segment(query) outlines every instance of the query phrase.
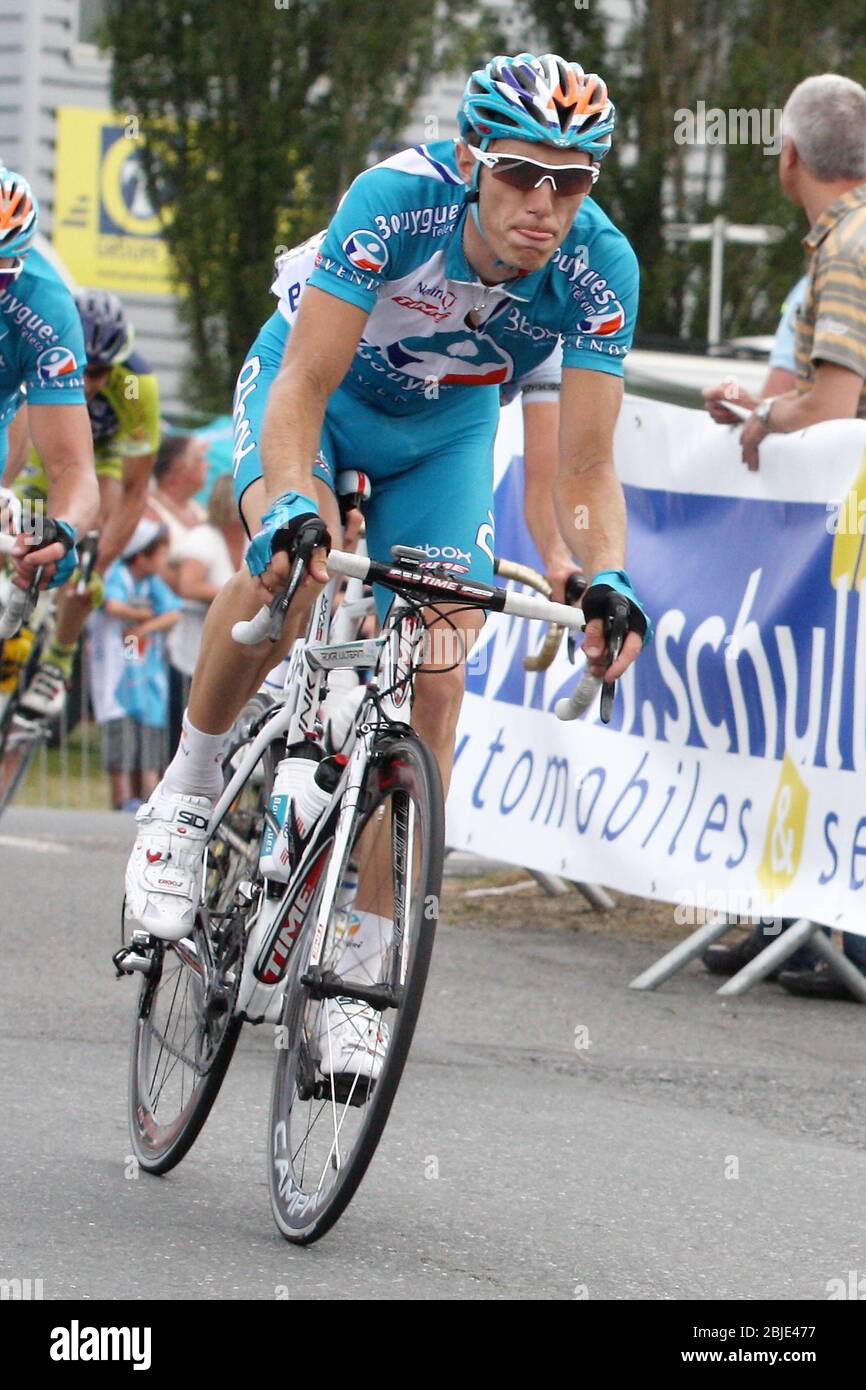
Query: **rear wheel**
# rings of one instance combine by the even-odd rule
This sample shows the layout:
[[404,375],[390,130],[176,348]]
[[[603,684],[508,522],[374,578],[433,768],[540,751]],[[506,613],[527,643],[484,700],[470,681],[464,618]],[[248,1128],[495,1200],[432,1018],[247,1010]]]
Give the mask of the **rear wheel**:
[[[410,731],[383,736],[370,763],[356,809],[343,883],[328,923],[319,969],[309,967],[313,934],[309,917],[289,966],[271,1108],[268,1165],[272,1207],[277,1226],[288,1240],[303,1244],[317,1240],[334,1224],[353,1196],[373,1156],[388,1117],[413,1036],[429,968],[437,918],[444,849],[444,805],[439,770],[428,748]],[[380,946],[346,965],[346,944],[353,931],[353,916],[347,903],[347,880],[358,868],[360,902],[390,905],[390,921],[378,906],[374,909],[385,919]],[[347,1029],[356,1031],[358,1055],[337,1071],[331,1039]]]

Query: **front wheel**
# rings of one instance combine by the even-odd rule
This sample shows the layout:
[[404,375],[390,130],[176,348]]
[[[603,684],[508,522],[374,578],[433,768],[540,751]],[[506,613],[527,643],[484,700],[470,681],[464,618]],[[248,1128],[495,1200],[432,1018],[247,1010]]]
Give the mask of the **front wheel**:
[[[410,730],[385,736],[375,745],[355,812],[343,881],[330,916],[318,970],[309,966],[314,933],[309,918],[290,964],[280,1032],[270,1120],[268,1167],[272,1207],[277,1226],[288,1241],[311,1244],[329,1230],[351,1200],[373,1156],[388,1117],[414,1033],[429,968],[437,919],[444,853],[444,804],[439,770],[428,748]],[[382,923],[376,946],[351,957],[350,942],[359,920],[349,899],[357,876],[357,899]],[[352,1029],[357,1035],[357,1059],[351,1053]],[[341,1041],[339,1070],[334,1056],[337,1036]]]

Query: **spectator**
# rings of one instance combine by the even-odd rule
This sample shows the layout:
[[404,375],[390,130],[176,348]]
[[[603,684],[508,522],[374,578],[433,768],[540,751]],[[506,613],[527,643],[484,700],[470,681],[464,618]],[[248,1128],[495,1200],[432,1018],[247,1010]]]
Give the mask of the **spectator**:
[[760,392],[761,399],[784,394],[796,388],[796,332],[799,313],[804,301],[808,284],[808,275],[803,275],[792,288],[784,302],[768,363],[768,373]]
[[152,794],[162,772],[167,748],[167,665],[164,634],[178,621],[180,602],[158,573],[165,560],[168,532],[152,519],[141,519],[121,558],[106,573],[104,607],[89,618],[91,693],[96,720],[101,726],[103,767],[110,775],[112,804],[115,809],[133,811]]
[[759,445],[769,432],[792,432],[824,420],[866,416],[866,90],[856,82],[835,74],[825,74],[804,80],[793,91],[783,111],[779,177],[785,193],[806,212],[811,228],[803,243],[810,258],[805,299],[796,321],[796,385],[789,393],[759,401],[743,390],[723,385],[703,391],[711,414],[718,423],[738,422],[724,404],[729,399],[755,411],[742,428],[743,460],[752,471],[759,467]]
[[147,515],[163,524],[167,529],[168,541],[167,571],[173,578],[177,571],[179,550],[191,529],[205,521],[206,513],[194,496],[203,487],[207,474],[206,442],[191,435],[171,435],[164,438],[159,448],[153,472],[153,486],[148,498]]
[[[206,513],[194,497],[204,484],[208,468],[206,454],[207,442],[194,436],[180,434],[165,437],[160,446],[154,468],[154,486],[150,493],[146,515],[163,524],[168,531],[168,550],[163,576],[176,591],[182,549],[191,531],[205,521]],[[173,748],[179,741],[183,715],[185,682],[183,673],[170,660],[169,671],[169,743]]]
[[188,532],[179,550],[177,591],[183,602],[182,617],[167,639],[171,664],[184,675],[186,687],[195,667],[207,608],[225,583],[235,574],[242,564],[247,538],[235,501],[232,478],[224,474],[215,481],[208,502],[207,521]]
[[[791,432],[824,420],[866,416],[866,90],[856,82],[832,73],[805,79],[794,89],[783,111],[779,177],[783,190],[793,202],[803,207],[811,228],[803,243],[810,258],[803,303],[796,320],[796,384],[783,395],[766,396],[760,403],[744,391],[732,392],[729,384],[704,391],[711,416],[721,424],[737,420],[723,402],[734,399],[755,411],[742,428],[742,459],[752,471],[759,467],[759,446],[769,432]],[[793,993],[823,998],[851,998],[851,994],[822,961],[807,968],[782,969],[779,981]],[[758,930],[737,948],[718,947],[704,956],[708,967],[728,974],[769,944]],[[866,938],[846,932],[842,938],[848,958],[866,974]]]

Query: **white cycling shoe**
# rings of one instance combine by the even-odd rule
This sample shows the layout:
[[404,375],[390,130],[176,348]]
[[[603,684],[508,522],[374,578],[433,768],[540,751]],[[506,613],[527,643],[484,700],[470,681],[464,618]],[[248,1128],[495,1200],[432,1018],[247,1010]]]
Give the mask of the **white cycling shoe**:
[[166,792],[160,783],[151,799],[137,811],[138,834],[126,869],[126,917],[162,940],[176,941],[191,933],[201,898],[204,867],[204,844],[214,803],[207,797]]
[[46,663],[38,667],[28,687],[21,697],[20,705],[24,712],[43,718],[52,719],[60,715],[64,708],[67,698],[67,688],[66,679],[62,671],[53,664]]
[[324,1000],[319,1018],[318,1041],[321,1056],[320,1069],[325,1077],[370,1080],[374,1082],[378,1079],[390,1041],[390,1030],[373,1007],[363,1002],[346,997]]

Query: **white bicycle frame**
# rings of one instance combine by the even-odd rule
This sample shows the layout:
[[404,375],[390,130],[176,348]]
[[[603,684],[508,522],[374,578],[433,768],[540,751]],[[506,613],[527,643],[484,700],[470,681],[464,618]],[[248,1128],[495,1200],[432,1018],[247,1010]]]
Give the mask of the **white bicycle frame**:
[[[318,906],[308,965],[311,970],[319,966],[334,901],[346,868],[355,811],[376,737],[383,728],[409,722],[413,676],[422,663],[426,629],[416,603],[395,592],[380,635],[372,638],[328,641],[332,626],[345,629],[369,605],[352,598],[339,624],[334,609],[337,580],[341,574],[362,583],[371,568],[369,559],[332,550],[327,563],[333,577],[314,602],[306,637],[297,640],[292,648],[284,687],[286,698],[255,737],[214,808],[208,828],[208,844],[267,748],[282,737],[288,745],[321,737],[317,724],[323,678],[331,669],[373,668],[375,673],[355,719],[356,738],[330,803],[340,802],[340,811],[333,834],[323,841],[320,830],[328,818],[327,809],[320,818],[271,915],[271,928],[257,948],[253,971],[261,985],[276,986],[285,981],[289,951],[299,935],[318,884],[326,851],[328,862]],[[501,610],[519,616],[558,623],[577,631],[583,627],[581,611],[537,597],[510,591],[505,594]],[[582,711],[590,706],[602,682],[585,674],[577,693],[560,703],[570,708],[559,717],[574,717],[571,706]],[[272,615],[266,607],[249,623],[236,624],[232,634],[241,642],[259,642]],[[454,582],[433,577],[428,582],[442,587],[442,601],[448,601]],[[408,919],[410,904],[400,905],[404,922]],[[413,832],[411,815],[408,828],[409,851]],[[397,560],[393,573],[399,578],[401,561]]]

